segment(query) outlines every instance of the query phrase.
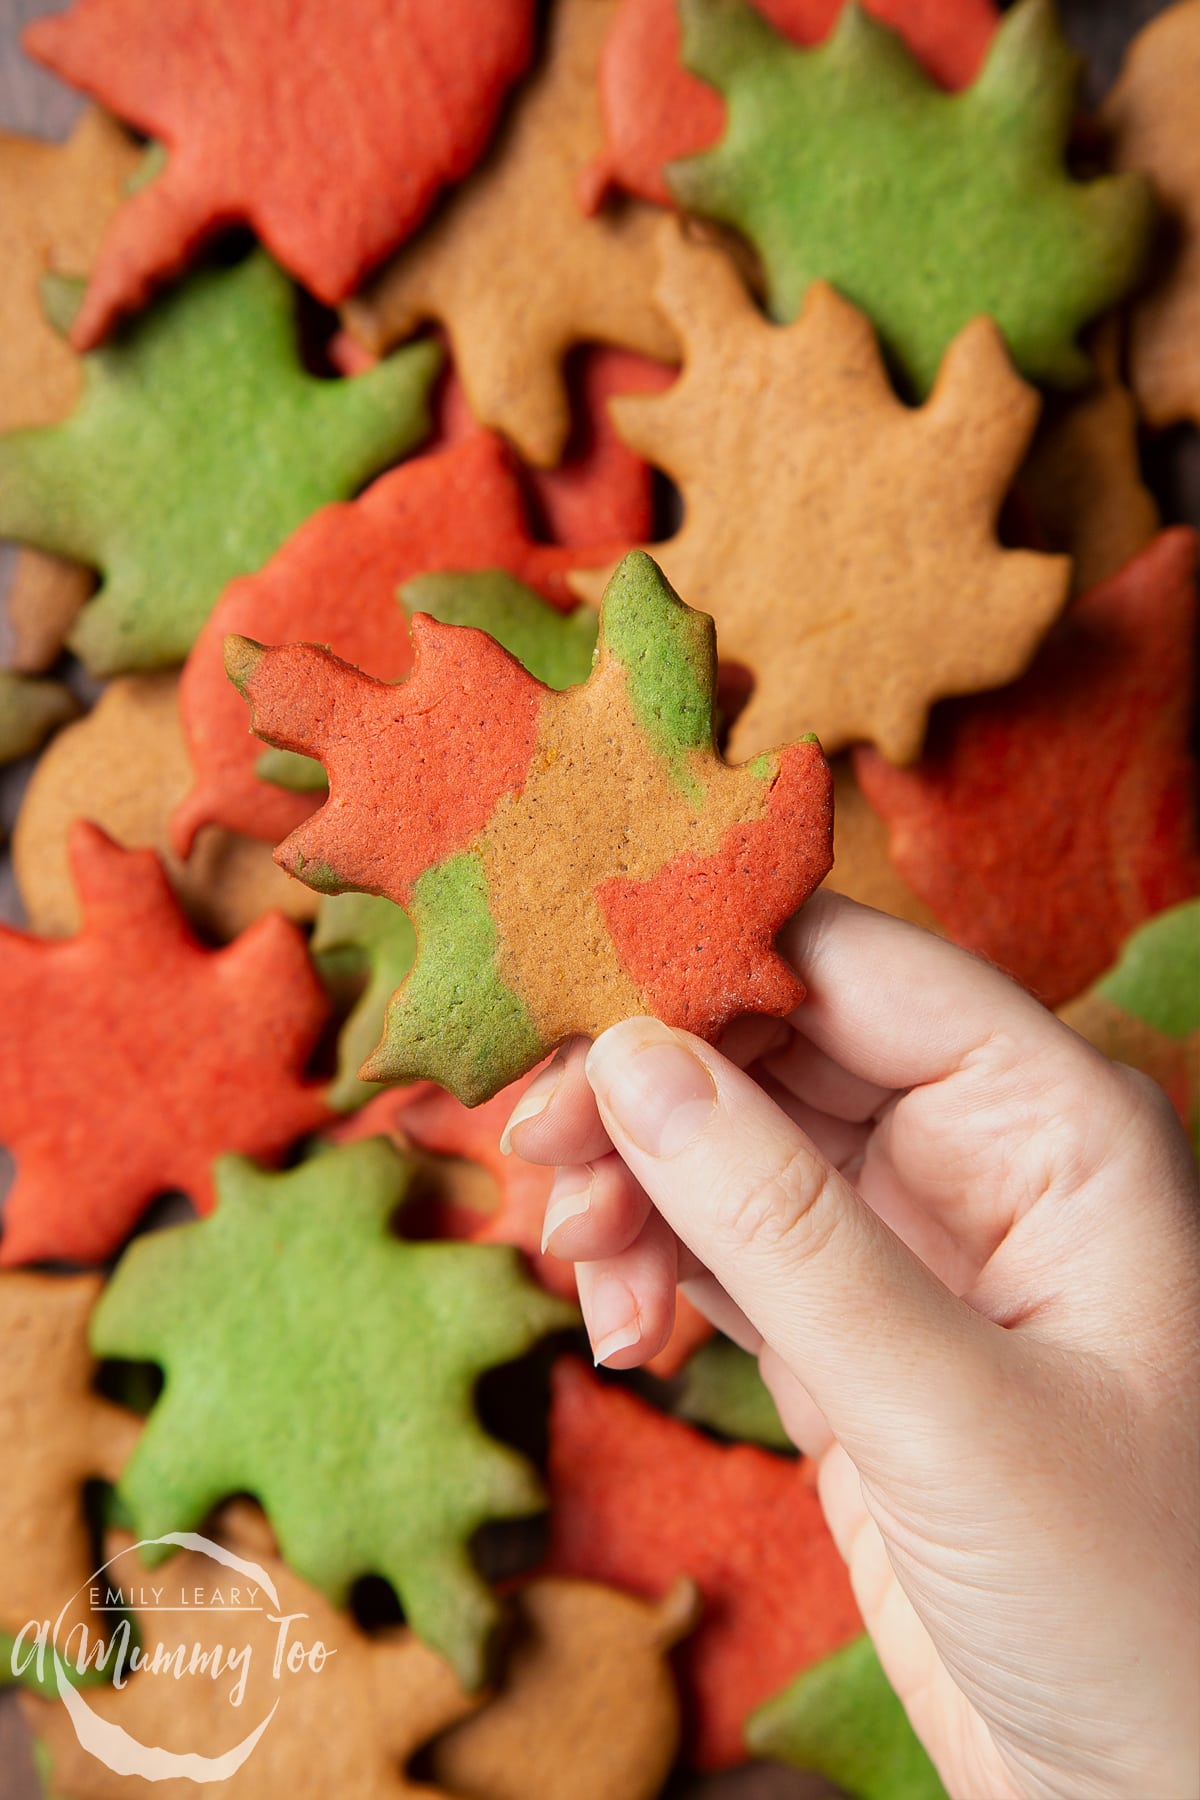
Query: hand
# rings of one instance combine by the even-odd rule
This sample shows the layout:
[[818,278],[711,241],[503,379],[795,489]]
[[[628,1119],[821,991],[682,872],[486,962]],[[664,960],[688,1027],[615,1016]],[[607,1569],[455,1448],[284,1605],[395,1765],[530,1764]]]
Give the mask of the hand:
[[625,1368],[651,1357],[670,1334],[676,1282],[716,1323],[759,1356],[762,1371],[796,1444],[819,1460],[819,1494],[883,1664],[952,1795],[978,1800],[1122,1795],[1127,1800],[1193,1800],[1200,1791],[1200,1581],[1197,1362],[1200,1333],[1200,1201],[1192,1155],[1163,1095],[1150,1081],[1105,1059],[998,972],[916,928],[822,892],[790,923],[779,944],[809,986],[808,1000],[789,1021],[739,1020],[718,1050],[650,1019],[632,1019],[561,1053],[517,1106],[509,1132],[522,1157],[561,1164],[546,1214],[548,1248],[577,1262],[581,1301],[598,1359]]

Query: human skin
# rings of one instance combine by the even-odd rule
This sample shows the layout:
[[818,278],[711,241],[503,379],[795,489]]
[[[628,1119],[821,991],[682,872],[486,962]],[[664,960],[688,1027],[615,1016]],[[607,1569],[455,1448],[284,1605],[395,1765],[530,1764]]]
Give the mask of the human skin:
[[1188,1144],[1160,1089],[1137,1073],[1108,1061],[993,968],[919,929],[823,891],[786,928],[779,945],[808,984],[808,1000],[788,1021],[738,1020],[719,1050],[650,1019],[633,1019],[561,1052],[513,1113],[509,1141],[527,1159],[561,1165],[546,1213],[548,1248],[577,1262],[581,1302],[598,1360],[625,1369],[652,1357],[670,1333],[676,1282],[717,1324],[754,1352],[791,1436],[818,1461],[819,1494],[886,1672],[956,1800],[1193,1800],[1200,1791],[1200,1193]]

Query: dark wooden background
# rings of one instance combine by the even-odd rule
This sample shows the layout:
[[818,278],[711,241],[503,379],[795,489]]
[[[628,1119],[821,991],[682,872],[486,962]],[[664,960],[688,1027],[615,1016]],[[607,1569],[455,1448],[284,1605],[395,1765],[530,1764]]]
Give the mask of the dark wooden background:
[[[22,24],[36,15],[62,9],[61,0],[0,0],[0,127],[57,139],[66,135],[82,103],[76,95],[22,57],[18,41]],[[1114,78],[1126,43],[1142,22],[1163,9],[1164,0],[1059,0],[1059,10],[1069,35],[1088,56],[1086,99],[1092,103],[1102,96]],[[817,1779],[778,1767],[757,1765],[709,1779],[681,1778],[669,1789],[671,1800],[832,1800],[836,1791]],[[1168,518],[1191,518],[1200,524],[1200,440],[1195,433],[1175,433],[1156,450],[1150,472]],[[13,1694],[0,1694],[0,1800],[38,1800],[41,1790],[34,1774],[28,1744]],[[20,798],[21,770],[0,781],[0,828],[10,825]],[[7,867],[0,867],[0,916],[16,917],[18,911]],[[7,586],[12,556],[0,545],[0,594]],[[153,1792],[140,1779],[129,1779],[130,1792]],[[3,1480],[3,1449],[0,1445],[0,1476]],[[1198,96],[1197,129],[1200,125],[1200,100]],[[970,1800],[992,1800],[980,1794]]]

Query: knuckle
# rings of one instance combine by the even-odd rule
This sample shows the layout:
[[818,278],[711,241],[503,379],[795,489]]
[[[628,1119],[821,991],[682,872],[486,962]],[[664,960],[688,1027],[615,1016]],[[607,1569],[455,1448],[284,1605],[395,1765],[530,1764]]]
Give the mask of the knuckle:
[[814,1256],[821,1253],[837,1226],[840,1210],[836,1202],[841,1183],[835,1171],[808,1146],[797,1145],[775,1173],[736,1192],[719,1216],[718,1226],[726,1240],[736,1248]]

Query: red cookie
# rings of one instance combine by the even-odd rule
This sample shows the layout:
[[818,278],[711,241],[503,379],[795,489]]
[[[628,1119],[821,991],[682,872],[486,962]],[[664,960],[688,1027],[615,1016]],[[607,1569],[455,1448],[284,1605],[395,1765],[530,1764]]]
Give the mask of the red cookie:
[[1126,937],[1145,919],[1200,892],[1200,859],[1196,831],[1196,766],[1189,747],[1196,634],[1195,570],[1200,537],[1183,527],[1164,532],[1116,575],[1075,600],[1023,679],[993,694],[943,703],[936,711],[924,761],[912,769],[895,768],[866,747],[855,751],[855,770],[864,795],[889,827],[891,859],[895,867],[956,940],[998,963],[1052,1007],[1078,995],[1113,964]]

